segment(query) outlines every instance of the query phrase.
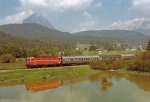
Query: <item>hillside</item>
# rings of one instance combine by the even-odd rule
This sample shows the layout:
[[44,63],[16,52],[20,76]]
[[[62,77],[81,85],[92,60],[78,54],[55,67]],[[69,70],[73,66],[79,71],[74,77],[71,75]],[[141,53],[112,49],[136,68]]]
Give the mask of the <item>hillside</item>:
[[19,37],[15,37],[6,33],[0,31],[0,56],[4,54],[11,54],[18,58],[23,57],[37,56],[41,56],[44,55],[42,56],[58,55],[58,52],[60,51],[61,47],[53,44],[51,44],[37,40],[32,40],[24,38]]
[[6,33],[5,33],[1,31],[0,32],[0,45],[1,47],[4,46],[18,47],[27,48],[32,48],[37,46],[41,47],[39,46],[45,46],[43,45],[47,46],[48,44],[44,42],[37,40],[31,40],[19,37],[15,37]]
[[57,43],[66,43],[70,42],[71,44],[71,39],[72,39],[76,38],[72,35],[68,33],[59,31],[57,30],[53,30],[46,27],[42,26],[38,24],[34,24],[34,23],[32,24],[17,24],[1,25],[0,27],[0,31],[1,31],[5,32],[14,36],[16,36],[32,39],[36,39],[44,41],[46,41],[55,43],[59,42]]
[[144,45],[146,44],[148,40],[148,36],[144,35],[141,33],[135,31],[123,30],[98,30],[96,31],[92,30],[90,31],[86,31],[80,32],[73,34],[75,35],[82,36],[80,35],[84,36],[83,35],[89,36],[100,37],[106,37],[114,39],[120,39],[120,40],[129,44],[140,46],[138,45]]
[[69,33],[63,32],[56,30],[49,29],[46,27],[42,26],[38,24],[10,24],[8,25],[1,25],[0,27],[0,31],[1,31],[5,32],[14,36],[25,37],[23,38],[33,39],[37,39],[41,41],[46,41],[52,43],[57,43],[62,45],[65,44],[70,45],[74,45],[78,42],[83,43],[95,43],[93,42],[100,43],[110,43],[118,41],[116,42],[123,42],[120,40],[115,38],[101,37],[91,36],[85,35],[81,36],[75,35]]
[[141,45],[146,45],[148,38],[146,35],[142,35],[142,34],[135,31],[119,30],[110,30],[92,31],[86,31],[73,34],[67,33],[68,32],[63,32],[45,27],[38,24],[30,23],[26,24],[14,24],[4,25],[0,25],[0,31],[2,31],[14,36],[21,37],[28,39],[36,39],[41,41],[45,41],[49,43],[56,44],[58,44],[62,46],[68,46],[68,45],[73,47],[74,46],[79,42],[82,43],[98,44],[102,46],[104,46],[108,44],[119,43],[134,45],[138,46]]
[[137,31],[150,37],[150,29],[139,29],[135,30]]

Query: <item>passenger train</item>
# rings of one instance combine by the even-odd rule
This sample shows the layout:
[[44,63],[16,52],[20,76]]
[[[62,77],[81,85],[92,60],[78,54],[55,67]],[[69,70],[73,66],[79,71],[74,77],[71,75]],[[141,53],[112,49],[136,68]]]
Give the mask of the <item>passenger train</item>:
[[59,66],[74,65],[88,64],[92,61],[100,60],[109,59],[113,59],[111,60],[118,59],[131,59],[135,58],[135,55],[133,54],[127,54],[125,55],[122,54],[118,55],[105,55],[97,56],[99,55],[93,56],[70,56],[54,57],[32,57],[26,58],[26,66],[29,68],[44,67],[55,66]]

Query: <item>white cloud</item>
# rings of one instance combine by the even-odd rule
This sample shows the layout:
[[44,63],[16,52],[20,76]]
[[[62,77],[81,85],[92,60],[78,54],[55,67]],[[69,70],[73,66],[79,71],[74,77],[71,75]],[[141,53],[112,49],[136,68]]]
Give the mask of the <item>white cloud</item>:
[[99,21],[100,20],[90,14],[86,11],[84,12],[83,13],[84,18],[85,16],[85,20],[82,22],[78,24],[76,28],[72,30],[73,33],[81,31],[92,30],[97,28]]
[[150,15],[149,10],[150,12],[150,0],[132,0],[132,9],[136,10],[138,12],[146,15]]
[[[142,26],[145,21],[149,21],[150,19],[146,18],[135,18],[135,19],[124,21],[119,21],[115,22],[105,29],[111,29],[124,30],[132,30],[137,29],[141,27],[142,27]],[[150,25],[146,25],[145,27],[150,27]]]
[[20,0],[21,6],[23,9],[29,9],[34,10],[39,9],[37,10],[41,9],[45,9],[46,11],[46,7],[48,11],[61,11],[73,9],[74,10],[78,10],[83,9],[89,6],[93,1],[94,0]]
[[2,20],[2,24],[9,24],[18,23],[22,23],[22,20],[30,16],[33,12],[31,11],[23,11],[21,12],[17,13],[19,14],[15,14],[8,16],[7,16]]

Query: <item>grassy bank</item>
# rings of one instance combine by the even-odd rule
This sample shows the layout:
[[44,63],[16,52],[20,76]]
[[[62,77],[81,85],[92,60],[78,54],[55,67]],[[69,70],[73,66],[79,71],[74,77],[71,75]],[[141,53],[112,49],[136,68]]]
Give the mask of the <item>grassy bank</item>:
[[0,73],[0,84],[3,83],[12,82],[23,83],[32,82],[34,79],[34,81],[43,80],[53,80],[60,79],[58,80],[68,79],[76,77],[86,75],[90,75],[98,72],[100,71],[93,70],[88,67],[90,66],[77,66],[79,67],[73,66],[75,67],[71,66],[73,67],[65,67],[61,68],[61,67],[56,69],[52,68],[54,69],[41,69],[25,70],[18,70],[20,71],[14,70],[7,72]]
[[0,70],[9,70],[22,69],[26,69],[28,67],[25,66],[25,62],[17,62],[15,63],[0,63]]
[[0,62],[0,71],[3,70],[10,70],[23,69],[27,69],[25,59],[23,58],[16,58],[16,61],[12,63],[4,63]]

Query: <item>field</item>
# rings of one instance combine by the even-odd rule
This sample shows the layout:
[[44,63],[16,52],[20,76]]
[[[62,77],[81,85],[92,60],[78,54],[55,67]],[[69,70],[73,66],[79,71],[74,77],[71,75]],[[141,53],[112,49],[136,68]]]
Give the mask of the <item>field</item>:
[[99,72],[100,71],[97,71],[92,69],[91,70],[89,66],[71,66],[69,67],[60,67],[46,68],[38,69],[22,70],[11,70],[3,72],[2,70],[0,73],[0,83],[4,83],[15,82],[19,83],[26,82],[24,83],[28,82],[32,82],[34,79],[34,81],[43,80],[53,80],[58,79],[60,80],[65,79],[69,79],[74,77],[89,75]]
[[99,55],[103,54],[106,55],[119,54],[134,54],[138,55],[144,52],[142,51],[85,51],[84,50],[83,55]]

